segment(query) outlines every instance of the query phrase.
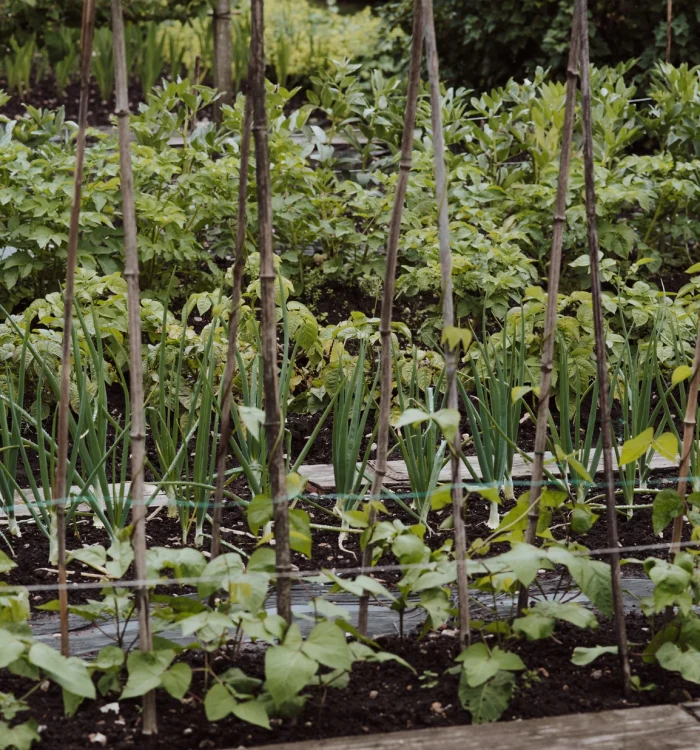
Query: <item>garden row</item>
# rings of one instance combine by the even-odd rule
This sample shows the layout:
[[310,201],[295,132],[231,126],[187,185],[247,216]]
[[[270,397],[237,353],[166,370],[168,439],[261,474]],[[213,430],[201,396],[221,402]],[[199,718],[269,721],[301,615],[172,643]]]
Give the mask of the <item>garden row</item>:
[[[4,125],[3,281],[14,297],[2,328],[0,492],[9,527],[0,569],[12,577],[0,596],[0,664],[10,689],[0,705],[5,742],[26,748],[38,737],[36,721],[20,719],[31,706],[56,732],[58,694],[80,740],[107,743],[95,711],[119,715],[109,730],[116,746],[157,730],[156,706],[188,717],[179,743],[202,718],[225,722],[234,741],[260,742],[245,725],[294,731],[294,716],[312,727],[333,688],[371,686],[379,673],[393,703],[407,674],[435,697],[429,709],[436,722],[491,721],[537,695],[538,682],[561,695],[562,665],[602,665],[611,701],[661,702],[674,687],[699,683],[698,576],[693,546],[700,520],[700,437],[696,429],[700,342],[694,346],[699,304],[693,212],[697,186],[693,131],[687,116],[698,104],[698,71],[660,66],[651,109],[637,109],[622,70],[594,71],[591,106],[585,0],[576,2],[568,85],[528,82],[468,102],[465,91],[440,95],[431,2],[415,0],[411,72],[405,99],[398,81],[373,74],[371,94],[358,88],[345,62],[316,77],[308,108],[285,112],[291,93],[268,85],[266,112],[261,1],[253,2],[250,80],[254,95],[223,110],[223,125],[196,126],[197,113],[216,93],[185,81],[165,85],[134,118],[127,118],[125,45],[119,0],[113,0],[120,145],[102,133],[85,149],[87,77],[84,65],[74,194],[79,198],[85,156],[84,199],[71,202],[71,128],[60,114],[30,111],[27,120]],[[60,597],[43,608],[60,611],[61,654],[32,630],[30,601],[42,600],[54,582],[26,585],[34,546],[44,534]],[[352,282],[378,299],[384,270],[381,317],[355,312],[346,320],[323,321],[311,311],[329,281]],[[69,611],[113,638],[93,659],[70,656]],[[332,499],[310,492],[299,470],[312,456],[321,461],[325,438],[337,489]],[[619,555],[646,577],[640,617],[625,617]],[[393,280],[402,296],[429,300],[417,335],[391,316]],[[368,601],[398,613],[401,639],[376,642],[368,626]],[[406,463],[409,487],[393,490],[383,481],[390,449]],[[526,461],[535,424],[534,477],[523,493],[512,477],[516,456]],[[672,555],[634,556],[673,527]],[[649,474],[656,453],[681,467],[662,484]],[[618,548],[617,516],[642,525],[631,544]],[[551,681],[539,642],[560,643],[565,639]],[[417,610],[423,640],[404,642],[405,616]],[[431,93],[418,96],[423,27]],[[562,247],[574,259],[558,296],[558,265]],[[312,586],[319,592],[293,614],[293,591]],[[356,150],[345,163],[332,146],[338,133]],[[164,544],[148,545],[149,529],[168,524]],[[667,291],[659,280],[665,268],[677,268],[678,283]],[[160,489],[167,497],[170,520],[150,505]],[[345,559],[329,570],[322,551],[337,548]],[[12,517],[18,493],[31,522]],[[62,249],[68,258],[65,293],[54,288],[63,273]],[[537,284],[550,261],[549,297]],[[307,119],[318,108],[326,117],[325,130]],[[573,117],[580,75],[582,122]],[[183,148],[168,146],[173,130],[181,131]],[[151,471],[152,495],[144,495],[144,472]],[[439,631],[455,643],[441,653]],[[395,727],[407,719],[384,707]],[[249,170],[251,130],[257,156]],[[400,173],[390,167],[400,146]],[[318,733],[333,733],[317,718]],[[131,699],[143,696],[141,715]]]

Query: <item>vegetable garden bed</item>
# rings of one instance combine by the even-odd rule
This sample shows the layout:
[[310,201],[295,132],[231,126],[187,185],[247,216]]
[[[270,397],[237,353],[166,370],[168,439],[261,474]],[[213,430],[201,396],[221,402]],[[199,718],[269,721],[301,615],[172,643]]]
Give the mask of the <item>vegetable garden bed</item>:
[[[214,78],[221,92],[201,84],[197,59],[190,78],[164,81],[131,116],[128,79],[135,58],[145,79],[158,67],[146,48],[129,59],[121,0],[111,1],[113,33],[100,28],[92,55],[95,0],[85,0],[77,127],[63,113],[30,109],[18,120],[0,116],[0,313],[0,696],[0,746],[219,748],[376,734],[378,747],[394,743],[385,733],[432,727],[436,736],[414,735],[416,744],[461,743],[451,726],[601,712],[599,746],[628,741],[694,746],[699,725],[691,708],[667,707],[700,699],[700,430],[697,398],[700,385],[700,166],[695,123],[700,117],[700,70],[659,64],[648,97],[636,99],[628,63],[613,71],[589,66],[587,1],[575,0],[566,86],[538,71],[534,79],[483,95],[441,89],[431,0],[415,0],[408,84],[374,71],[365,82],[350,61],[326,61],[305,94],[266,82],[263,0],[251,1],[246,95],[232,96],[233,61],[222,62],[232,22],[224,3],[216,3]],[[89,131],[91,61],[106,100],[115,79],[116,132]],[[503,728],[504,743],[521,726],[532,741],[561,731],[554,722]],[[570,718],[575,744],[595,721]],[[291,57],[274,59],[283,83]],[[148,25],[146,40],[162,46],[157,28]],[[429,86],[420,87],[424,51]],[[115,71],[103,66],[110,47]]]

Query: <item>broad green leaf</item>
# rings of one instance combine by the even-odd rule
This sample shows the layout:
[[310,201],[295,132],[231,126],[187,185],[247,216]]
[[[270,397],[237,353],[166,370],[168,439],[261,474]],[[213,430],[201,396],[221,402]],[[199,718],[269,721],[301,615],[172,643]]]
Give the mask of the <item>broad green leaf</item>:
[[190,686],[192,678],[192,671],[188,664],[182,663],[177,663],[162,674],[161,681],[162,687],[174,698],[178,700],[182,700],[186,694]]
[[684,513],[686,505],[676,490],[668,488],[658,492],[654,499],[652,514],[652,521],[654,534],[660,534],[668,525],[674,519]]
[[37,730],[38,725],[35,719],[31,719],[23,723],[10,727],[10,725],[4,721],[0,721],[0,750],[29,750],[34,742],[40,741],[40,736]]
[[463,672],[470,687],[477,687],[493,677],[499,670],[518,671],[525,669],[525,665],[518,655],[502,650],[496,646],[490,651],[484,643],[476,643],[464,650],[455,660],[462,663]]
[[260,408],[242,405],[238,407],[241,420],[249,434],[255,439],[259,441],[261,428],[264,426],[265,418],[265,412]]
[[106,671],[117,667],[121,667],[125,659],[124,651],[116,645],[107,645],[101,649],[96,659],[91,665],[101,671]]
[[435,511],[452,504],[452,494],[450,486],[441,486],[432,492],[430,497],[431,509]]
[[36,642],[32,646],[28,655],[29,662],[43,670],[51,679],[70,692],[78,696],[95,699],[96,691],[86,664],[80,659],[73,657],[66,658],[57,651],[46,644]]
[[438,410],[432,414],[433,421],[438,425],[447,441],[450,442],[454,441],[458,431],[460,422],[460,415],[458,409],[447,408]]
[[587,628],[596,629],[599,625],[593,612],[579,604],[570,602],[566,603],[550,600],[544,600],[536,603],[533,611],[539,614],[567,622],[581,628]]
[[351,670],[352,663],[350,651],[343,631],[333,623],[325,621],[318,624],[312,629],[302,647],[302,652],[307,656],[325,666],[335,669]]
[[700,263],[696,263],[689,268],[687,269],[686,273],[690,274],[695,273],[700,273]]
[[230,711],[239,719],[253,725],[259,726],[266,729],[270,729],[269,719],[267,710],[265,706],[261,701],[255,700],[236,702]]
[[132,651],[127,658],[128,680],[120,698],[138,697],[160,686],[162,675],[172,662],[175,656],[175,652],[170,650],[161,650],[150,652]]
[[588,505],[582,503],[576,505],[572,511],[571,518],[571,527],[574,532],[578,534],[585,534],[590,530],[598,515],[594,514]]
[[0,669],[4,668],[17,659],[25,652],[25,643],[7,630],[0,628]]
[[309,514],[305,511],[298,508],[288,510],[290,546],[292,550],[299,552],[309,558],[311,558],[312,542]]
[[17,564],[12,561],[4,552],[0,551],[0,574],[4,574],[17,567]]
[[581,590],[602,613],[609,616],[613,615],[612,594],[612,583],[610,567],[607,563],[590,559],[581,555],[575,555],[565,549],[558,547],[553,547],[548,550],[549,559],[554,563],[566,566],[574,580]]
[[654,450],[664,457],[671,461],[675,461],[678,454],[678,440],[676,436],[669,432],[661,435],[653,440],[652,443]]
[[469,686],[463,674],[459,685],[459,699],[464,709],[470,712],[473,724],[479,724],[497,721],[507,708],[515,686],[515,680],[512,674],[504,671],[498,673],[491,679],[476,687]]
[[618,654],[618,646],[597,646],[595,647],[575,647],[572,658],[572,663],[578,666],[586,666],[604,654]]
[[529,640],[538,640],[548,638],[554,630],[555,622],[553,618],[538,614],[534,612],[523,617],[517,618],[513,621],[512,626],[514,632],[524,635]]
[[619,462],[620,466],[633,462],[646,453],[651,445],[654,438],[654,430],[652,426],[639,435],[625,442],[622,447]]
[[488,501],[496,504],[500,504],[501,500],[500,494],[497,488],[493,487],[486,487],[484,488],[477,488],[476,491],[479,495]]
[[304,654],[300,650],[283,645],[268,648],[265,654],[265,686],[276,705],[280,706],[297,695],[302,690],[311,683],[318,669],[318,663]]
[[236,700],[225,685],[217,683],[210,688],[205,697],[204,705],[206,716],[209,721],[217,721],[222,719],[232,712],[236,704]]
[[246,513],[249,527],[252,533],[257,536],[260,529],[272,519],[274,511],[272,500],[268,495],[255,495],[249,504]]
[[303,490],[305,486],[305,481],[302,476],[295,472],[286,476],[286,485],[287,499],[292,500],[298,496]]
[[430,420],[430,414],[422,409],[414,408],[410,408],[403,411],[399,419],[396,424],[397,429],[407,425],[418,424]]

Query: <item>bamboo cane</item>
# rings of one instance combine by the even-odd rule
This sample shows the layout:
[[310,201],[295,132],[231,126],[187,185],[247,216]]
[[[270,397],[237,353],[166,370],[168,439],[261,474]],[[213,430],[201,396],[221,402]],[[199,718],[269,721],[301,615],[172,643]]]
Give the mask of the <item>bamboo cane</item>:
[[[700,387],[700,314],[699,312],[698,326],[693,365],[693,372],[691,376],[684,420],[684,427],[679,474],[678,492],[685,503],[688,477],[690,472],[690,460],[696,426],[696,417],[698,401],[698,391]],[[675,555],[680,551],[680,547],[683,524],[683,515],[679,515],[674,521],[672,536],[671,552]]]
[[[420,0],[414,0],[411,56],[399,167],[399,171],[393,205],[387,245],[385,274],[380,322],[381,350],[381,378],[377,441],[377,456],[370,496],[370,500],[379,500],[381,493],[387,466],[389,428],[392,392],[392,342],[391,329],[396,270],[402,215],[411,167],[415,124],[420,79],[423,37],[423,14]],[[364,593],[359,602],[358,629],[363,635],[367,634],[369,596]],[[372,560],[372,546],[368,541],[362,556],[362,568],[370,568]],[[372,505],[369,515],[369,525],[370,531],[376,521],[376,510]]]
[[214,64],[213,69],[214,87],[222,94],[214,104],[214,119],[217,124],[221,124],[222,110],[222,104],[231,105],[233,101],[233,79],[232,70],[233,60],[231,26],[231,0],[217,0],[213,13],[214,51]]
[[[580,38],[578,11],[579,0],[575,0],[575,4],[567,71],[565,114],[562,135],[561,154],[554,211],[546,312],[541,361],[541,369],[534,452],[534,457],[530,487],[530,507],[525,537],[525,543],[535,545],[539,513],[539,498],[541,493],[547,434],[550,394],[552,382],[554,343],[556,331],[558,306],[558,295],[564,230],[566,223],[566,201],[569,177],[578,73]],[[518,609],[520,613],[528,606],[528,589],[522,585],[519,592]]]
[[[144,500],[145,431],[141,338],[140,295],[136,220],[130,146],[129,106],[128,97],[125,37],[121,0],[111,0],[115,77],[115,111],[118,121],[118,128],[125,258],[124,276],[127,282],[127,297],[129,337],[131,421],[131,466],[132,480],[130,489],[135,573],[137,579],[143,581],[147,578],[146,557],[146,510]],[[144,653],[153,650],[149,614],[149,593],[146,585],[139,585],[135,590],[139,627],[139,647]],[[149,735],[157,732],[155,693],[152,689],[143,697],[143,733]]]
[[223,392],[220,434],[216,464],[217,478],[212,524],[211,559],[216,558],[220,552],[220,533],[223,508],[223,491],[227,452],[231,429],[230,423],[232,399],[232,385],[236,367],[237,336],[242,292],[242,284],[246,258],[245,247],[247,194],[251,128],[252,122],[252,99],[247,95],[241,137],[235,257],[233,269],[233,283],[226,365],[221,387]]
[[673,0],[667,0],[667,24],[666,47],[666,55],[665,59],[666,63],[671,63],[672,36],[672,27],[673,5]]
[[268,467],[272,500],[274,508],[274,525],[277,583],[277,611],[287,622],[291,622],[291,561],[289,541],[289,525],[285,470],[283,454],[283,430],[278,383],[275,308],[275,287],[276,277],[273,260],[271,195],[264,67],[264,37],[263,0],[251,0],[251,38],[250,57],[251,97],[253,101],[253,132],[255,144],[257,195],[258,201],[262,328],[263,379],[265,406],[265,425],[268,448]]
[[[581,0],[578,7],[581,41],[581,89],[585,188],[588,239],[590,258],[591,289],[593,310],[597,375],[599,386],[599,407],[603,449],[608,545],[610,549],[617,550],[619,542],[615,498],[612,451],[612,433],[610,413],[608,373],[607,369],[600,270],[599,265],[592,126],[591,119],[590,69],[587,6],[587,0]],[[623,684],[623,691],[627,698],[631,693],[631,678],[621,584],[620,555],[615,550],[610,556],[615,627]]]
[[[438,210],[438,231],[440,255],[443,317],[443,324],[446,328],[454,325],[454,315],[452,269],[447,198],[447,180],[444,153],[445,147],[442,123],[439,69],[432,0],[423,0],[427,68],[430,87],[433,144],[435,164],[436,197]],[[466,564],[466,539],[462,513],[463,497],[460,472],[461,468],[459,454],[460,438],[458,430],[454,440],[450,442],[452,495],[459,609],[460,643],[462,647],[471,642],[468,586]],[[445,344],[444,351],[448,408],[458,410],[457,371],[457,351]]]
[[66,268],[66,280],[64,292],[64,316],[57,433],[58,453],[54,479],[53,498],[55,505],[55,516],[57,541],[61,647],[61,653],[67,657],[70,652],[68,621],[68,603],[66,567],[65,506],[67,491],[68,444],[68,427],[70,403],[70,366],[74,293],[74,280],[77,263],[77,251],[86,136],[90,71],[94,31],[95,9],[95,0],[85,0],[83,7],[81,37],[80,91],[77,142],[72,205],[70,218]]

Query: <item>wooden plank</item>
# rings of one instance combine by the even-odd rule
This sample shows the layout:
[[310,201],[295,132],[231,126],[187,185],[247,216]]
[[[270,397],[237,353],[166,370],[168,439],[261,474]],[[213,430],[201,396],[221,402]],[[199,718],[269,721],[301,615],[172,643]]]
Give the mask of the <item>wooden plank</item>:
[[[299,472],[309,482],[320,490],[331,491],[335,488],[335,482],[332,463],[300,466]],[[387,474],[384,483],[389,486],[408,486],[408,472],[405,463],[401,460],[387,461]],[[531,463],[518,454],[514,457],[512,473],[513,479],[526,479],[530,477],[531,469]],[[672,462],[658,454],[654,454],[650,462],[651,468],[655,470],[674,468],[678,466],[677,462]],[[450,479],[450,469],[448,464],[440,473],[440,481],[447,483]],[[478,461],[476,457],[466,457],[478,477],[480,475]],[[548,464],[547,468],[554,476],[559,473],[556,464]],[[370,480],[372,475],[372,464],[370,461],[367,473]],[[602,456],[597,471],[602,472]],[[546,460],[553,458],[549,451],[546,455]],[[618,468],[617,463],[613,457],[614,469]],[[470,482],[469,476],[465,481]]]
[[[29,517],[30,513],[21,497],[19,493],[15,493],[14,501],[15,505],[15,513],[16,517]],[[149,505],[150,510],[162,505],[166,505],[168,501],[167,497],[164,492],[159,491]],[[156,485],[147,483],[144,486],[144,493],[146,498],[149,498],[156,488]],[[81,496],[81,491],[79,487],[74,485],[69,489],[69,497],[74,498]],[[120,497],[120,485],[112,485],[112,493],[113,497]],[[83,511],[87,511],[91,508],[85,501],[78,504],[78,510]],[[130,481],[124,482],[124,496],[127,497],[130,487]],[[26,489],[25,493],[28,498],[33,501],[33,496],[30,489]],[[5,515],[2,507],[0,507],[0,521]],[[43,492],[39,488],[39,495],[43,500]]]
[[580,750],[584,747],[599,750],[700,750],[700,723],[680,706],[667,705],[601,712],[593,714],[575,714],[549,718],[475,726],[450,727],[295,743],[286,743],[264,746],[258,750],[363,750],[481,750],[488,747],[503,750]]

